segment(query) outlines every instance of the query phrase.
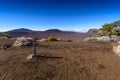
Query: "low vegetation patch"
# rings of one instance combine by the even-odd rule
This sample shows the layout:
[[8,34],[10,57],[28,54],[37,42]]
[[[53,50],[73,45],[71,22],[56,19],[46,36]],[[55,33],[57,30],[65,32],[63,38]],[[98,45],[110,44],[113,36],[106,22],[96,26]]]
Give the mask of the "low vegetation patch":
[[48,39],[48,41],[57,41],[57,39],[53,36],[49,36]]
[[13,44],[15,40],[16,39],[0,39],[0,47],[11,47]]
[[6,33],[0,33],[0,37],[4,37],[11,38],[11,35]]

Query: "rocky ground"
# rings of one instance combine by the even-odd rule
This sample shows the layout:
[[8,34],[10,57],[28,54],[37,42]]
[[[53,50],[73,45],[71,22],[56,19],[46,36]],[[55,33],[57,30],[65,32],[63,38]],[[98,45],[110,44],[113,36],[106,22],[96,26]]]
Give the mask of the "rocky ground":
[[28,60],[27,61],[27,56],[31,54],[32,54],[32,47],[11,47],[5,50],[1,49],[0,50],[0,79],[3,80],[120,80],[120,57],[112,51],[113,46],[112,48],[113,43],[107,42],[41,42],[37,47],[37,54],[42,56],[36,59]]

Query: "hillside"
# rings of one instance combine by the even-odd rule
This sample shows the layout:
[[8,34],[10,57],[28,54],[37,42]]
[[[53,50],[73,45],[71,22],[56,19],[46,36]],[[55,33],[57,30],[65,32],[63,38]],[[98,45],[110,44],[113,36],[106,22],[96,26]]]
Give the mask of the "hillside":
[[24,28],[19,28],[21,29],[16,29],[8,31],[6,32],[12,33],[13,32],[17,32],[15,33],[20,32],[28,32],[29,33],[34,32],[32,30]]
[[[114,43],[95,42],[80,42],[82,43],[74,42],[42,42],[44,43],[39,43],[39,45],[37,47],[37,54],[44,56],[38,59],[34,59],[29,61],[26,59],[28,55],[32,54],[32,47],[13,47],[9,48],[6,50],[1,50],[0,48],[0,78],[4,78],[4,80],[120,80],[120,75],[119,77],[120,71],[120,65],[119,61],[120,59],[112,50],[112,44]],[[62,57],[60,58],[52,58],[54,57]]]
[[35,31],[27,29],[14,29],[16,30],[7,31],[6,33],[10,34],[12,37],[16,37],[27,36],[38,37],[39,39],[43,38],[47,38],[49,36],[55,36],[57,38],[69,39],[74,40],[83,40],[84,38],[89,36],[91,34],[85,33],[81,33],[69,31],[64,31],[57,29],[51,29],[44,31]]

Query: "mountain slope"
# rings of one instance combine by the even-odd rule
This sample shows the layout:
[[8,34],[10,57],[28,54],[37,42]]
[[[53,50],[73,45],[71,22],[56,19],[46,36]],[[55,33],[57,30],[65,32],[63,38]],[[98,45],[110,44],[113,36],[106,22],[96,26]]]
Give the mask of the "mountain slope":
[[8,33],[13,37],[29,36],[34,37],[38,37],[39,39],[46,38],[49,36],[55,36],[57,38],[67,39],[76,40],[83,40],[84,38],[90,36],[86,33],[81,33],[69,31],[64,31],[57,29],[51,29],[44,31],[34,31],[27,29],[20,28],[22,29],[17,29],[6,32],[7,33]]
[[32,30],[23,28],[19,28],[21,29],[16,29],[8,31],[9,33],[16,32],[24,32],[29,33],[34,32]]

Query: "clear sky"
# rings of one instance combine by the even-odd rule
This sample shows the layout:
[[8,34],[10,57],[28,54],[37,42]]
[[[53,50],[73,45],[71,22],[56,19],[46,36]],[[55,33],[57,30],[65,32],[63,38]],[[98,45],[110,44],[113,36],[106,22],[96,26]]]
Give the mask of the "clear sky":
[[55,29],[59,29],[69,31],[86,31],[91,28],[100,28],[103,24],[108,23],[110,23],[117,20],[120,20],[120,0],[0,0],[0,31],[5,31],[20,28],[26,28],[34,30],[38,30]]

